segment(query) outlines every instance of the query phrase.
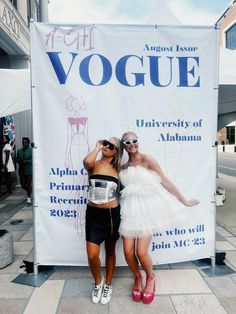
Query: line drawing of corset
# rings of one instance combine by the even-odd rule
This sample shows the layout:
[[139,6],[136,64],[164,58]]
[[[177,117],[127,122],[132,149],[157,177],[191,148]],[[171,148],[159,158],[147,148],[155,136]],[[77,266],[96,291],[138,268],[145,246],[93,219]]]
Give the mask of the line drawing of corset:
[[[72,128],[73,128],[74,124],[76,127],[77,133],[81,133],[80,130],[80,124],[83,127],[85,127],[86,123],[88,118],[86,117],[70,117],[69,116],[68,121]],[[83,134],[83,129],[82,132]]]
[[[88,178],[86,170],[83,167],[83,161],[84,157],[88,154],[89,150],[88,131],[88,117],[80,115],[80,111],[85,109],[85,104],[82,96],[76,95],[70,95],[66,102],[66,108],[70,111],[74,111],[74,115],[67,117],[67,141],[64,164],[65,168],[67,168],[73,171],[72,179],[73,185],[82,187],[88,184]],[[82,236],[85,224],[85,214],[88,190],[80,188],[82,189],[68,191],[67,197],[70,198],[80,200],[79,204],[70,204],[68,209],[76,211],[75,223],[75,227],[79,236]]]

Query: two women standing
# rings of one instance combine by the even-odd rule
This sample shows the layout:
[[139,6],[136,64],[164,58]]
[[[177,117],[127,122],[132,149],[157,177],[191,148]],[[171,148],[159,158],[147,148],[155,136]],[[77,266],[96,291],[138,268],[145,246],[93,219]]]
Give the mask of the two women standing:
[[[112,290],[111,281],[115,264],[115,243],[120,234],[123,239],[123,245],[125,258],[135,278],[132,290],[132,297],[134,301],[142,301],[147,304],[153,302],[155,290],[155,277],[153,271],[151,258],[148,254],[148,249],[153,232],[162,230],[175,223],[176,214],[181,214],[184,206],[193,206],[199,204],[197,200],[186,200],[173,183],[167,178],[154,158],[139,152],[138,138],[134,132],[127,132],[122,137],[120,145],[118,138],[112,138],[108,141],[98,141],[96,147],[84,160],[84,164],[89,173],[89,182],[90,186],[89,197],[89,203],[86,214],[86,231],[87,251],[90,268],[95,282],[92,297],[92,302],[105,304],[109,302]],[[106,255],[106,280],[105,284],[100,272],[100,262],[99,258],[100,244],[105,240]],[[122,146],[126,150],[129,158],[120,171],[121,185],[125,187],[120,191],[121,211],[118,204],[119,184],[118,172],[120,159],[122,154]],[[142,274],[139,269],[140,264],[146,275],[146,283],[144,289],[142,285]],[[96,162],[97,153],[102,150],[102,158]]]

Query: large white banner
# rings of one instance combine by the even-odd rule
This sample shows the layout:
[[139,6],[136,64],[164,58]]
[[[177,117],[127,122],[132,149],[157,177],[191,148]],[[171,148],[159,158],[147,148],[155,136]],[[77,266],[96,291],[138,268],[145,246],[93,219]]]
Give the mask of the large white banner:
[[[33,23],[31,28],[33,124],[35,148],[34,156],[35,245],[36,249],[35,262],[44,265],[87,265],[84,230],[88,185],[88,178],[82,163],[84,156],[93,148],[98,139],[107,139],[113,136],[121,137],[123,132],[132,130],[138,134],[141,152],[154,156],[164,172],[187,199],[194,198],[199,199],[199,205],[190,208],[180,224],[174,225],[163,232],[154,233],[150,247],[153,262],[159,264],[199,259],[214,256],[215,206],[214,202],[216,155],[215,145],[216,133],[218,70],[218,61],[217,32],[214,27],[189,27],[129,25],[57,25]],[[120,239],[117,246],[117,265],[125,265],[122,248],[122,243]]]

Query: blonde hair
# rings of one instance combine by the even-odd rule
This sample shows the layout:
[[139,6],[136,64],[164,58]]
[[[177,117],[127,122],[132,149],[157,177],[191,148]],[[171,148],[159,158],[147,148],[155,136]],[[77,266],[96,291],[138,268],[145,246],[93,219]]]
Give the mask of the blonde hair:
[[117,146],[117,153],[113,158],[111,162],[112,165],[119,173],[121,165],[121,160],[123,152],[123,145],[122,147],[120,139],[116,137],[112,137],[111,139],[115,140],[118,145]]
[[134,135],[138,140],[138,136],[136,135],[137,134],[132,131],[128,131],[124,133],[121,138],[122,148],[124,146],[123,142],[125,137],[128,135]]

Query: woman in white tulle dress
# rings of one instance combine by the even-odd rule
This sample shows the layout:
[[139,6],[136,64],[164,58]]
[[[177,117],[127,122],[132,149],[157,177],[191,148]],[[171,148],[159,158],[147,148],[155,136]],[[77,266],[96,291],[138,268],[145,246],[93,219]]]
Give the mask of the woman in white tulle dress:
[[[122,167],[120,174],[121,183],[124,187],[121,193],[121,222],[119,231],[122,236],[124,252],[126,260],[135,277],[134,284],[132,290],[132,297],[134,301],[143,301],[143,303],[149,303],[153,301],[155,290],[155,279],[152,267],[152,261],[148,253],[148,249],[152,236],[153,232],[162,231],[166,228],[174,224],[177,216],[180,217],[182,212],[184,216],[184,208],[198,204],[198,201],[194,199],[188,200],[180,193],[178,189],[164,174],[156,160],[152,157],[139,152],[138,139],[137,135],[132,132],[126,132],[122,137],[122,143],[129,157],[128,161]],[[142,291],[142,276],[139,270],[139,262],[146,274],[146,286]]]

